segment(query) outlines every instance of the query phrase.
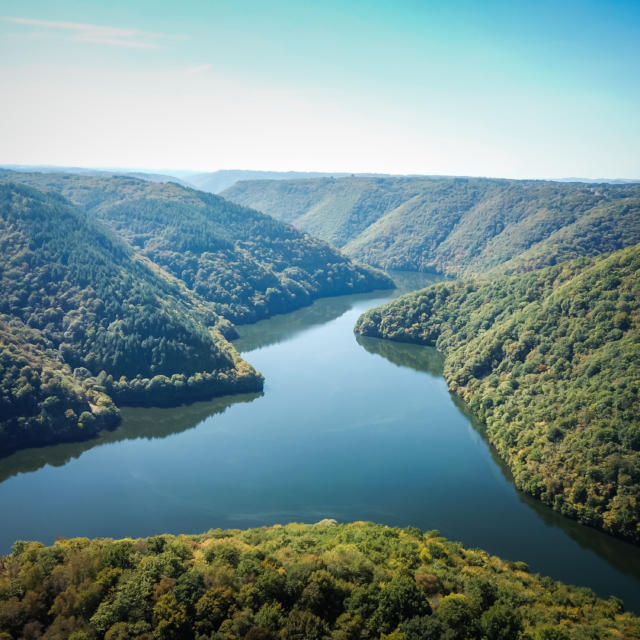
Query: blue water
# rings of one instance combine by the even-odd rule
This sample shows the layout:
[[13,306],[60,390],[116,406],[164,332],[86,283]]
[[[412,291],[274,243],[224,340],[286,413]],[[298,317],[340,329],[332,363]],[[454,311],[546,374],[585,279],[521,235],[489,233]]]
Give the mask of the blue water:
[[172,409],[126,409],[122,427],[93,441],[19,452],[0,461],[0,551],[7,552],[15,539],[37,539],[49,543],[59,536],[143,536],[164,532],[198,532],[218,527],[248,527],[293,521],[313,522],[328,517],[342,521],[371,520],[393,525],[438,529],[446,536],[512,560],[524,560],[534,570],[568,582],[588,586],[602,596],[621,596],[629,609],[640,611],[640,549],[563,518],[514,490],[511,479],[464,409],[449,393],[441,375],[442,359],[433,349],[355,337],[352,330],[360,313],[391,298],[392,292],[321,300],[306,309],[242,328],[238,345],[246,359],[266,376],[264,393],[228,398]]

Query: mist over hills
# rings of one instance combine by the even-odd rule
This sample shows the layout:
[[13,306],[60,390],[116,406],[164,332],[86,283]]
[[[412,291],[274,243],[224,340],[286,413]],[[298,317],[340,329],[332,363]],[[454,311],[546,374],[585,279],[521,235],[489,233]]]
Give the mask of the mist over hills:
[[134,177],[152,182],[174,182],[188,187],[188,183],[182,177],[190,172],[178,171],[174,174],[157,173],[124,168],[120,169],[116,168],[98,168],[74,167],[51,165],[30,165],[8,164],[6,165],[0,165],[0,171],[7,170],[25,173],[58,173],[105,177],[116,176]]
[[220,170],[214,172],[189,175],[185,178],[188,183],[201,190],[217,194],[240,181],[251,180],[294,180],[332,177],[336,178],[354,175],[366,177],[381,176],[385,174],[360,173],[356,174],[341,172],[315,172],[287,171],[283,172],[275,171],[241,170]]
[[594,255],[640,242],[640,184],[592,184],[546,181],[451,177],[346,177],[288,181],[247,181],[238,183],[223,192],[224,197],[244,205],[254,207],[342,248],[347,255],[369,264],[385,268],[424,271],[433,270],[456,276],[535,269],[582,255]]

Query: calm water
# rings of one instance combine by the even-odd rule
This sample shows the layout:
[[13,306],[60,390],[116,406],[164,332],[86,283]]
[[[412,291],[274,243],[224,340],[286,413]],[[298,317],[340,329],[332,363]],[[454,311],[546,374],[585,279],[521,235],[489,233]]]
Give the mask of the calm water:
[[[571,583],[589,586],[601,595],[622,596],[628,608],[640,612],[640,549],[565,519],[515,491],[508,475],[463,407],[451,397],[441,376],[442,359],[433,349],[355,337],[352,330],[359,313],[392,297],[392,292],[322,300],[303,310],[242,328],[237,344],[247,359],[266,376],[265,393],[226,398],[175,409],[127,409],[121,428],[94,441],[20,452],[0,461],[0,552],[8,552],[14,539],[38,539],[50,543],[58,536],[143,536],[163,532],[197,532],[217,527],[245,527],[293,521],[313,522],[328,516],[342,521],[363,520],[440,530],[445,536],[514,560],[525,560],[534,570]],[[407,284],[417,288],[424,278]]]

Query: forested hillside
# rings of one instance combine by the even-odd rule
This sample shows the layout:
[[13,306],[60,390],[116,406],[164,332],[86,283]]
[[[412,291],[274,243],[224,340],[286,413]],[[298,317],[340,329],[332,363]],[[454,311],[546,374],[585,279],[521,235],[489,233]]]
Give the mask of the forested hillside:
[[94,436],[102,429],[114,427],[119,422],[120,414],[110,397],[95,385],[82,386],[83,380],[73,377],[70,367],[63,362],[51,343],[36,330],[30,329],[11,316],[0,313],[0,454],[5,454],[24,446],[50,444]]
[[390,279],[379,271],[355,264],[327,244],[259,212],[236,205],[220,197],[171,184],[158,184],[127,177],[97,177],[68,174],[8,173],[10,179],[60,194],[109,226],[141,254],[184,282],[189,288],[213,304],[216,312],[235,322],[249,322],[302,307],[317,297],[361,292],[393,286]]
[[0,350],[0,451],[5,452],[23,446],[90,437],[97,429],[117,422],[117,411],[112,402],[132,404],[171,404],[229,393],[261,389],[263,379],[243,360],[221,334],[231,326],[185,286],[145,259],[137,256],[121,239],[57,195],[43,193],[21,184],[0,183]]
[[185,640],[482,640],[631,640],[640,637],[640,620],[624,611],[619,599],[600,600],[589,589],[573,587],[531,573],[523,562],[508,562],[477,549],[467,549],[440,536],[438,531],[423,533],[416,528],[398,529],[367,523],[340,525],[327,519],[315,525],[294,524],[241,531],[213,530],[201,535],[162,535],[145,539],[62,539],[50,548],[35,542],[16,542],[13,553],[0,563],[0,639],[41,638],[48,640],[180,639]]
[[365,313],[357,322],[356,333],[435,346],[446,356],[444,375],[451,389],[465,400],[486,425],[488,437],[513,471],[516,486],[568,516],[633,541],[640,543],[640,244],[596,259],[583,258],[527,274],[500,278],[490,282],[470,281],[437,284]]
[[369,264],[386,268],[424,271],[433,270],[459,276],[532,270],[584,255],[591,256],[625,247],[640,242],[640,184],[592,184],[449,177],[346,177],[288,181],[253,181],[239,182],[223,192],[225,198],[265,212],[342,248],[347,255]]

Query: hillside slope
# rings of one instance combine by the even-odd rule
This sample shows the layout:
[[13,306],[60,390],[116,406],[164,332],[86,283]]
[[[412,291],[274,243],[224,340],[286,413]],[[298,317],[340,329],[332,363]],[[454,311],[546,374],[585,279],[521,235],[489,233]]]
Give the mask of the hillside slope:
[[15,542],[13,553],[0,562],[0,638],[97,639],[266,640],[482,640],[587,640],[631,640],[640,637],[640,619],[624,612],[620,600],[597,598],[589,589],[572,587],[530,573],[523,562],[508,562],[477,549],[467,549],[440,536],[438,531],[423,533],[415,528],[397,529],[369,523],[338,524],[329,519],[314,525],[294,524],[241,531],[214,530],[200,535],[162,535],[141,540],[63,539],[48,548],[37,542]]
[[640,544],[640,244],[605,256],[568,262],[530,274],[504,277],[491,282],[463,281],[435,285],[363,314],[354,329],[359,334],[436,346],[446,357],[444,375],[449,385],[486,424],[488,437],[513,471],[516,486],[568,516]]
[[222,193],[225,198],[255,208],[315,235],[343,249],[347,255],[369,264],[385,268],[423,271],[434,270],[457,276],[528,270],[554,264],[563,260],[615,250],[640,242],[640,184],[587,184],[471,178],[435,177],[346,177],[288,181],[241,181]]
[[13,180],[60,194],[109,226],[141,254],[186,283],[189,288],[213,304],[215,311],[234,322],[249,322],[304,306],[319,297],[361,292],[393,286],[388,277],[368,267],[357,265],[328,245],[262,213],[236,205],[217,196],[171,184],[158,184],[132,178],[118,177],[107,178],[66,174],[15,174],[7,174]]
[[3,454],[17,447],[91,436],[99,426],[110,426],[117,414],[111,398],[120,404],[171,404],[228,393],[261,389],[262,379],[237,353],[221,334],[230,326],[216,315],[212,308],[148,260],[137,256],[122,240],[56,195],[43,193],[20,184],[0,183],[0,325],[0,450]]
[[282,172],[276,171],[242,170],[219,170],[217,171],[188,175],[185,181],[197,189],[211,193],[217,194],[239,181],[250,180],[288,180],[305,179],[327,177],[342,177],[350,174],[342,173],[330,173],[286,171]]

